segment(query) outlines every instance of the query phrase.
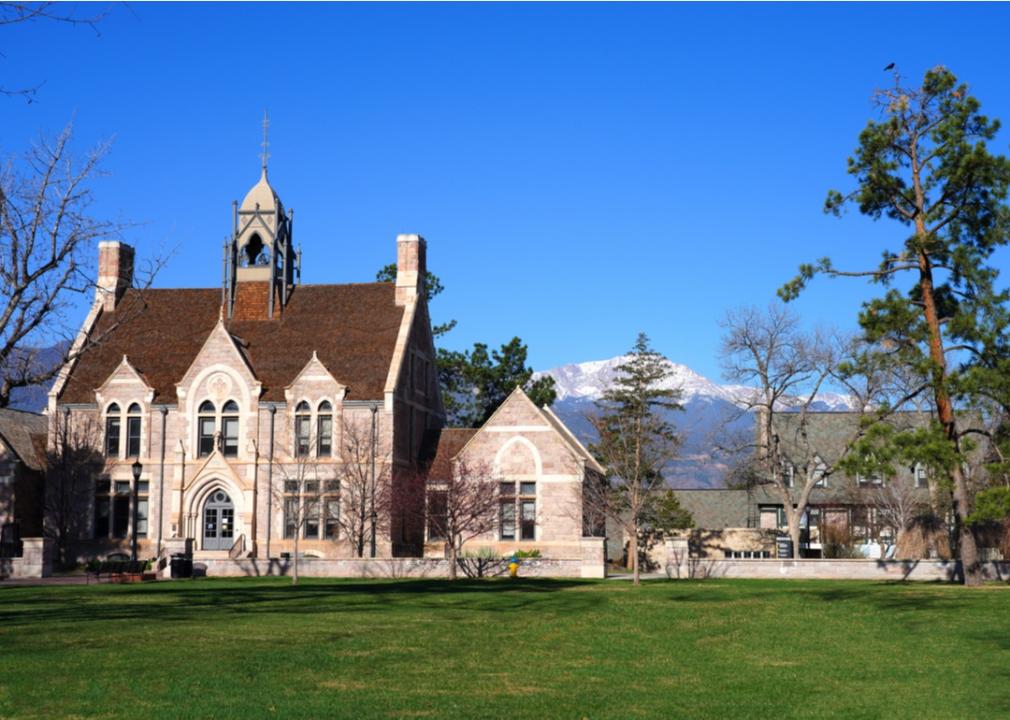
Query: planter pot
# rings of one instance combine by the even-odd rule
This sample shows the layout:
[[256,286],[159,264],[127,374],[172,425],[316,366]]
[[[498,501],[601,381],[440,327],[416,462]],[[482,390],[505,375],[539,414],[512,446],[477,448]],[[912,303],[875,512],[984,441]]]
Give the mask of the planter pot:
[[118,583],[138,583],[143,581],[144,577],[143,573],[121,573],[112,576],[112,581]]

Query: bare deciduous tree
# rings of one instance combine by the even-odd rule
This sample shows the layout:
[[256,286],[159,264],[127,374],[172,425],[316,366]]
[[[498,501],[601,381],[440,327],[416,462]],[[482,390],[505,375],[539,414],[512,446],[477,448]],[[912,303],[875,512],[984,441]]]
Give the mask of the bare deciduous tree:
[[453,462],[437,462],[429,469],[427,483],[426,513],[429,539],[440,539],[444,541],[446,554],[449,560],[449,578],[454,581],[457,577],[457,568],[463,546],[468,541],[492,531],[497,527],[499,508],[499,482],[489,467],[482,464],[471,464],[460,458]]
[[[90,27],[95,33],[99,34],[97,25],[108,13],[102,12],[86,15],[78,15],[79,5],[70,3],[44,2],[0,2],[0,27],[39,21],[49,21],[62,24]],[[31,105],[43,83],[38,83],[29,87],[13,89],[0,84],[0,95],[11,97],[22,97]]]
[[44,527],[46,535],[55,539],[60,566],[68,564],[67,549],[71,542],[81,538],[88,528],[88,512],[94,487],[94,479],[103,468],[105,459],[101,451],[101,430],[94,418],[65,412],[56,414],[54,440],[46,454],[44,513]]
[[845,340],[818,333],[806,334],[801,331],[798,318],[780,304],[771,304],[768,309],[746,308],[728,312],[722,324],[724,332],[721,354],[725,376],[731,381],[754,387],[753,392],[740,394],[738,401],[742,413],[753,415],[756,426],[752,436],[730,440],[727,449],[736,459],[735,474],[741,484],[767,484],[774,488],[781,499],[795,558],[799,556],[802,525],[813,488],[828,480],[865,428],[860,422],[850,423],[845,437],[834,438],[830,447],[816,447],[810,433],[812,408],[830,381],[840,384],[850,397],[854,412],[865,412],[880,391],[877,378],[852,378],[839,370],[842,358],[849,349]]
[[[328,488],[328,483],[336,483],[333,467],[327,463],[320,463],[307,453],[292,453],[289,459],[276,465],[280,481],[273,489],[272,503],[281,509],[284,527],[284,536],[293,538],[294,544],[292,571],[292,584],[297,584],[299,580],[300,558],[300,540],[308,523],[316,521],[320,521],[325,492],[329,489],[336,493],[336,487]],[[323,528],[317,528],[317,533],[323,532]]]
[[[20,162],[10,157],[0,168],[0,407],[8,406],[13,389],[47,383],[69,361],[91,349],[128,318],[123,317],[102,332],[74,346],[71,341],[76,336],[76,326],[69,321],[68,312],[74,305],[74,298],[88,295],[94,290],[93,255],[97,243],[118,238],[126,225],[96,218],[91,212],[93,200],[90,184],[99,174],[100,163],[110,147],[106,142],[78,160],[71,152],[72,127],[68,125],[53,142],[42,137]],[[137,286],[146,288],[163,261],[154,260],[139,274]],[[43,358],[40,350],[55,347],[61,351],[61,358]],[[130,314],[143,310],[141,302]]]
[[389,532],[392,508],[391,475],[391,449],[378,424],[378,417],[373,414],[373,424],[366,425],[344,418],[341,425],[341,461],[337,471],[340,488],[340,510],[337,522],[343,535],[350,543],[357,557],[364,557],[367,548],[371,557],[376,557],[376,538]]
[[868,518],[872,515],[873,524],[879,529],[888,529],[892,531],[897,549],[896,556],[908,555],[900,551],[906,543],[908,533],[917,527],[920,531],[931,529],[940,524],[931,511],[929,504],[917,490],[913,481],[895,477],[881,478],[879,482],[856,483],[849,488],[849,499],[855,505],[868,511]]

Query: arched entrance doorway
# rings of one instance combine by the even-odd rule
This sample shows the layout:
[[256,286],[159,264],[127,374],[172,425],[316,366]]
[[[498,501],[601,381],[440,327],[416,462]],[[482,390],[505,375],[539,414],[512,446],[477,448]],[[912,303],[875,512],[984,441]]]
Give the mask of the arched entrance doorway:
[[228,494],[221,490],[216,490],[210,494],[204,506],[202,517],[202,525],[203,529],[201,549],[206,550],[229,550],[234,542],[235,513],[233,504]]

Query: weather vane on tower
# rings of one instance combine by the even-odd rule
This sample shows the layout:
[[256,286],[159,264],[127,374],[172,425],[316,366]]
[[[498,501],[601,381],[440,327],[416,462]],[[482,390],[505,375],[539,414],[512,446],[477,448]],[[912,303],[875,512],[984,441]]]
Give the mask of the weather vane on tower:
[[270,156],[268,151],[269,143],[268,132],[269,134],[269,119],[267,111],[264,111],[263,126],[263,140],[261,144],[262,148],[261,156],[263,173],[266,174],[268,161]]

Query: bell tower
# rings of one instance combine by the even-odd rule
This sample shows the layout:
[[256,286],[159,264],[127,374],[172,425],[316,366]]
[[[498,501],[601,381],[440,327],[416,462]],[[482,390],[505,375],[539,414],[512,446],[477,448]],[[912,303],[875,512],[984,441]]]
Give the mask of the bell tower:
[[241,204],[233,203],[233,231],[231,239],[224,245],[223,301],[228,319],[245,320],[268,320],[281,315],[300,275],[300,252],[295,251],[292,240],[293,211],[286,212],[277,194],[268,181],[269,142],[268,138],[269,120],[265,112],[263,123],[263,137],[261,159],[261,177],[247,194]]

